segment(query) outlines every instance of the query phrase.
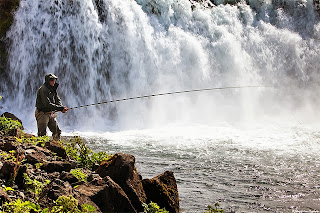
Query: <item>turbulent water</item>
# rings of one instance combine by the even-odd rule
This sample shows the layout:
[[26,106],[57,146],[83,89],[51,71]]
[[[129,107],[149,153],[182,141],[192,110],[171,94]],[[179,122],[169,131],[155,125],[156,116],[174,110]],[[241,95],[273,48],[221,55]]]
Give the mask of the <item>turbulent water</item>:
[[230,211],[247,212],[277,211],[282,212],[320,210],[319,183],[319,129],[320,37],[319,9],[312,0],[249,0],[230,5],[218,1],[198,3],[186,0],[71,0],[44,1],[40,0],[21,0],[11,30],[6,34],[9,43],[7,75],[0,82],[2,111],[11,111],[22,119],[27,130],[35,132],[36,126],[33,114],[37,90],[43,82],[45,73],[53,72],[59,77],[59,93],[64,104],[71,107],[116,99],[176,91],[206,88],[236,86],[264,86],[259,88],[247,88],[174,95],[134,100],[70,110],[65,115],[59,115],[59,122],[66,134],[73,132],[84,136],[94,149],[131,153],[136,156],[138,168],[143,177],[151,177],[167,170],[174,170],[177,179],[183,211],[203,211],[205,206],[217,202]]

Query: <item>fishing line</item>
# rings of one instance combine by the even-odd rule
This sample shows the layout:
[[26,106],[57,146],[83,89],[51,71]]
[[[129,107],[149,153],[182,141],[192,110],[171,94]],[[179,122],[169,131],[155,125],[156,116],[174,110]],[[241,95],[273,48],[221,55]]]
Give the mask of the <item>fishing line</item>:
[[198,89],[179,91],[171,92],[155,94],[139,96],[120,99],[111,100],[97,103],[85,105],[78,106],[76,107],[68,108],[69,110],[71,109],[75,109],[82,108],[86,107],[99,105],[111,103],[125,101],[137,99],[147,98],[161,96],[178,94],[196,92],[206,91],[219,90],[233,89],[250,88],[265,88],[268,86],[232,86],[228,87],[224,87],[208,88]]

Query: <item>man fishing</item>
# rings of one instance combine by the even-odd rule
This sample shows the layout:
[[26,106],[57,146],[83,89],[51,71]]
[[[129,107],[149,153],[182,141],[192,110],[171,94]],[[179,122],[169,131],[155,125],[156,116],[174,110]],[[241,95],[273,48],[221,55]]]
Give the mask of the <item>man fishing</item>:
[[49,128],[52,133],[54,140],[60,140],[61,131],[59,127],[58,123],[56,119],[57,114],[55,112],[60,111],[65,114],[68,110],[68,108],[62,105],[61,100],[57,93],[57,88],[59,84],[56,82],[57,76],[51,73],[50,73],[45,76],[45,83],[37,90],[36,107],[35,115],[37,122],[38,132],[38,136],[44,136],[47,134],[46,129]]

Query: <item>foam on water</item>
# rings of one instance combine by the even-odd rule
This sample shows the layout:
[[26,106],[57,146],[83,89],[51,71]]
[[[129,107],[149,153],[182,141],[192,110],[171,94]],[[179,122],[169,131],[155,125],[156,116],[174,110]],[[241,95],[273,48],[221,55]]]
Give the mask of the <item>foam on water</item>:
[[181,207],[186,212],[200,212],[209,204],[218,201],[227,209],[239,212],[252,212],[277,211],[284,212],[296,210],[318,209],[320,204],[318,188],[319,168],[319,160],[320,136],[318,130],[319,126],[309,126],[298,124],[289,125],[281,122],[272,124],[251,125],[246,127],[222,123],[217,126],[195,125],[189,126],[178,124],[156,129],[136,130],[98,133],[94,132],[78,132],[95,151],[107,150],[112,153],[123,152],[134,154],[137,158],[136,165],[143,178],[151,178],[166,170],[173,170],[179,185]]

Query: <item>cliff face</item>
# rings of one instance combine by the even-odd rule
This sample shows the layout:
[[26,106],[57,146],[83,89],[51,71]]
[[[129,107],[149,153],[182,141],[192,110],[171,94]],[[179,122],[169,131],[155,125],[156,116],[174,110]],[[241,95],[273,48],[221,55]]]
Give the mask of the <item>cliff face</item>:
[[14,13],[17,8],[18,8],[20,1],[21,0],[0,0],[0,76],[2,76],[2,74],[5,74],[6,66],[6,62],[8,41],[5,39],[6,33],[9,29],[13,21],[14,17]]
[[[70,146],[66,148],[64,144],[69,142],[57,142],[23,133],[20,128],[15,128],[8,131],[4,130],[1,119],[0,128],[0,204],[3,210],[9,207],[4,202],[12,203],[17,202],[30,202],[36,205],[38,209],[55,209],[61,200],[72,202],[79,209],[84,208],[83,205],[89,205],[96,209],[92,212],[143,212],[145,204],[152,202],[158,203],[163,208],[171,212],[179,212],[179,200],[177,186],[173,172],[167,171],[151,179],[143,179],[136,169],[135,164],[135,157],[129,154],[117,153],[110,158],[98,164],[95,162],[89,164],[85,162],[76,159],[70,154]],[[90,154],[90,150],[82,143],[80,148]],[[80,144],[71,144],[75,151]]]

